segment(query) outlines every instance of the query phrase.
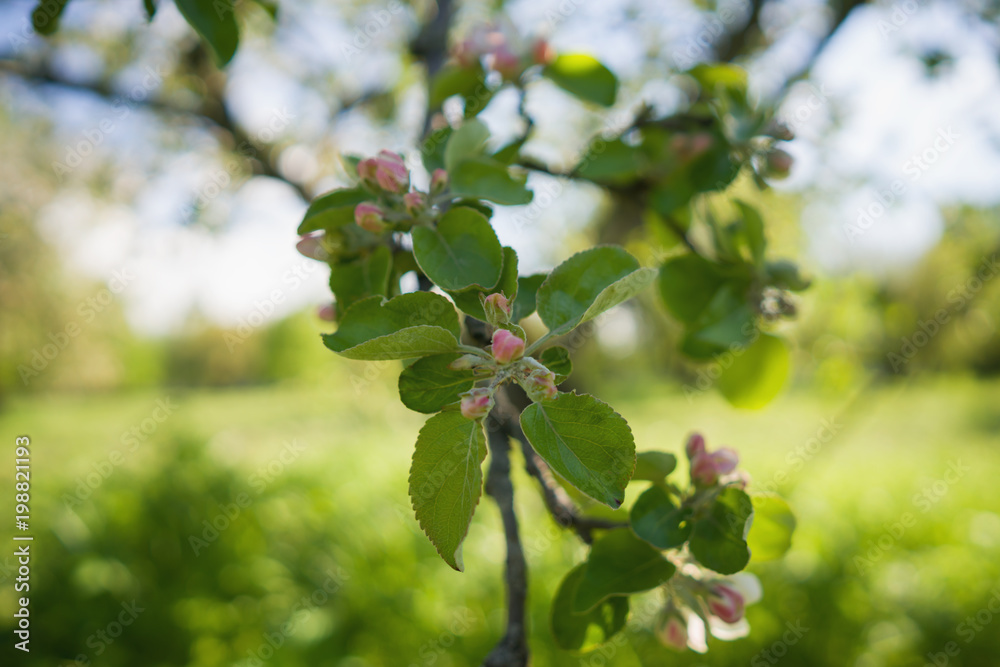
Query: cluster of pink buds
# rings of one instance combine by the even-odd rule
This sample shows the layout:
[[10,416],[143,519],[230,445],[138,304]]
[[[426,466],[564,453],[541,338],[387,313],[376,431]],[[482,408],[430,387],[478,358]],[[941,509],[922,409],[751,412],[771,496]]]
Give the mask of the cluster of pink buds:
[[533,64],[546,65],[554,59],[555,54],[548,42],[543,39],[538,39],[529,47],[524,46],[501,27],[495,25],[479,26],[464,40],[455,46],[452,52],[453,57],[460,66],[466,68],[482,63],[489,69],[498,72],[505,80],[512,81],[517,79],[525,69]]
[[[690,474],[692,482],[697,486],[705,487],[715,485],[735,471],[739,458],[737,453],[729,448],[721,448],[713,452],[707,450],[704,439],[700,434],[691,434],[686,447],[686,453],[690,463]],[[737,472],[736,479],[743,479]]]
[[689,563],[684,566],[683,573],[670,582],[667,601],[657,620],[656,633],[662,644],[677,651],[683,651],[689,648],[703,654],[707,649],[706,637],[709,633],[718,639],[731,640],[746,636],[750,629],[745,617],[745,608],[761,598],[761,588],[759,580],[753,574],[743,573],[724,578],[717,578],[701,568]]
[[358,175],[364,187],[377,197],[377,201],[362,202],[355,207],[355,222],[360,227],[378,235],[389,229],[392,223],[418,219],[431,209],[433,195],[441,194],[448,188],[448,173],[441,169],[432,172],[429,193],[410,190],[410,174],[401,155],[387,150],[381,150],[376,157],[361,160],[357,166]]
[[672,136],[670,142],[670,149],[681,163],[686,163],[691,161],[703,154],[711,148],[715,141],[710,133],[705,132],[693,133],[695,134],[679,133]]

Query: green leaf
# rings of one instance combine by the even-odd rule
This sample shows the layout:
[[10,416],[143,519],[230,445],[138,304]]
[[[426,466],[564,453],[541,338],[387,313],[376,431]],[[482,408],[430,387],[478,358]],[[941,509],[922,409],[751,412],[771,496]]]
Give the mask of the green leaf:
[[759,266],[763,264],[766,245],[766,239],[764,233],[764,225],[762,217],[755,208],[739,200],[734,200],[743,218],[743,231],[755,265]]
[[372,197],[361,187],[347,189],[339,189],[323,194],[312,201],[307,210],[303,220],[298,227],[297,233],[301,235],[321,229],[327,230],[354,222],[354,210],[356,206]]
[[724,63],[718,64],[700,64],[694,67],[688,72],[707,92],[712,93],[719,88],[745,92],[747,85],[747,71],[740,66]]
[[574,255],[554,269],[537,291],[537,308],[542,321],[554,335],[562,335],[616,305],[634,296],[655,279],[656,272],[651,269],[640,268],[637,260],[618,246],[599,246]]
[[553,346],[545,349],[539,356],[538,360],[556,375],[556,384],[561,384],[572,374],[573,366],[569,350],[561,346]]
[[444,169],[444,155],[449,140],[454,130],[449,125],[445,127],[432,131],[423,142],[421,146],[421,154],[422,160],[427,171],[431,173],[436,169]]
[[735,351],[748,344],[758,334],[755,324],[755,313],[746,300],[746,294],[749,284],[738,280],[730,280],[722,285],[705,309],[691,326],[681,345],[682,351],[689,356],[702,359],[709,358],[726,351]]
[[795,517],[786,501],[775,494],[762,494],[751,497],[754,510],[754,520],[747,540],[755,562],[774,560],[782,557],[790,548],[794,531],[797,523]]
[[485,435],[481,422],[467,419],[458,411],[439,413],[428,420],[418,435],[409,476],[409,493],[418,523],[444,560],[453,568],[459,571],[464,569],[461,548],[468,531],[475,508],[481,495],[483,479],[481,465],[487,454]]
[[671,578],[677,569],[659,551],[635,536],[631,531],[621,529],[610,531],[594,542],[582,577],[577,587],[572,609],[580,614],[595,608],[600,602],[614,595],[626,595],[650,590],[659,586]]
[[[40,0],[32,12],[31,19],[32,27],[35,32],[41,35],[52,35],[57,31],[61,17],[69,0]],[[13,32],[9,35],[13,40]]]
[[488,157],[481,157],[463,161],[449,174],[451,191],[457,196],[485,199],[501,205],[518,205],[530,203],[533,194],[526,187],[527,174],[513,176],[506,165]]
[[627,145],[620,138],[607,141],[600,139],[590,145],[582,161],[575,167],[574,172],[579,177],[599,183],[622,184],[634,181],[642,164],[641,154],[637,148]]
[[215,56],[216,64],[221,67],[227,64],[235,54],[238,45],[239,33],[236,21],[233,0],[175,0],[176,6],[186,20],[211,48]]
[[397,296],[389,300],[376,295],[359,301],[346,310],[335,333],[322,336],[324,345],[347,358],[369,360],[404,359],[457,351],[460,332],[457,314],[452,304],[442,296],[426,292],[417,292]]
[[637,453],[637,464],[632,479],[651,481],[657,483],[663,483],[668,475],[676,468],[677,460],[673,454],[655,451],[645,451]]
[[518,278],[518,287],[517,296],[512,309],[512,321],[517,322],[532,314],[536,308],[537,290],[549,275],[545,273],[540,273]]
[[475,374],[470,370],[455,370],[448,368],[449,364],[459,358],[462,354],[455,353],[429,356],[420,359],[403,370],[399,377],[398,386],[401,401],[408,408],[417,412],[432,414],[441,410],[446,406],[458,402],[460,394],[473,388],[475,381]]
[[658,485],[653,485],[637,499],[630,513],[631,528],[637,536],[659,549],[677,548],[684,544],[691,535],[692,528],[691,517],[692,513],[690,508],[676,505],[665,489]]
[[461,95],[466,98],[474,96],[481,86],[485,91],[485,74],[480,66],[468,67],[461,67],[449,65],[444,67],[436,74],[431,83],[429,104],[433,108],[437,108],[448,98],[454,95]]
[[157,9],[156,0],[143,0],[144,8],[146,12],[148,22],[153,20]]
[[483,290],[472,288],[461,291],[449,291],[448,293],[456,304],[465,314],[485,322],[486,317],[479,296],[483,294],[501,293],[509,298],[517,294],[518,283],[517,272],[518,259],[516,253],[512,248],[503,247],[503,263],[500,280],[491,290]]
[[562,393],[553,399],[531,405],[523,411],[520,420],[523,431],[534,449],[553,469],[579,490],[614,509],[620,507],[624,497],[624,490],[635,468],[635,449],[633,436],[627,422],[608,405],[591,396]]
[[551,627],[557,645],[563,650],[581,653],[589,651],[605,643],[624,628],[629,609],[628,597],[622,596],[612,596],[589,612],[578,614],[573,611],[573,601],[579,584],[583,577],[586,564],[580,564],[571,570],[562,581],[553,600],[551,614]]
[[492,157],[499,162],[506,165],[510,165],[514,163],[519,156],[519,151],[527,140],[523,137],[513,141],[497,150]]
[[772,335],[762,334],[752,344],[736,353],[730,365],[723,369],[717,380],[717,386],[724,397],[733,405],[740,408],[757,409],[764,407],[779,393],[788,377],[790,365],[790,355],[787,347],[781,339]]
[[777,260],[766,264],[766,277],[769,283],[775,286],[792,291],[801,291],[809,287],[811,283],[809,280],[801,276],[798,266],[792,262],[787,260]]
[[718,495],[710,509],[708,516],[695,521],[689,544],[692,555],[704,566],[721,574],[733,574],[745,568],[750,558],[750,551],[746,539],[753,517],[753,503],[744,491],[731,486],[726,488]]
[[475,118],[466,121],[451,134],[444,152],[444,158],[445,168],[450,172],[456,169],[460,163],[466,160],[483,156],[490,134],[485,124]]
[[557,85],[578,98],[604,106],[614,105],[618,86],[617,78],[607,67],[591,56],[583,54],[567,54],[558,56],[542,73]]
[[475,285],[489,290],[497,284],[501,276],[503,260],[502,248],[488,220],[480,213],[469,208],[459,207],[450,210],[442,216],[435,228],[420,226],[412,230],[414,255],[423,272],[436,284],[445,290],[462,290]]
[[695,322],[711,301],[720,287],[725,283],[726,278],[715,264],[697,254],[686,254],[666,261],[660,268],[659,283],[660,295],[669,312],[677,319],[688,324]]
[[388,296],[389,280],[392,269],[392,256],[388,247],[383,245],[375,248],[372,253],[352,261],[334,265],[330,277],[330,287],[336,298],[338,313],[342,315],[350,306],[362,299],[375,295]]

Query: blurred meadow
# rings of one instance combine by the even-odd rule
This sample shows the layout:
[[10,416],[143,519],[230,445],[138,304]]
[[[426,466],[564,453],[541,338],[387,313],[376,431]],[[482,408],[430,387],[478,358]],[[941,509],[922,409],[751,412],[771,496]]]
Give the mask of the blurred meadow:
[[[32,653],[3,648],[3,665],[134,667],[456,667],[477,664],[503,632],[503,538],[496,506],[484,495],[465,543],[465,573],[446,567],[414,521],[406,486],[413,441],[425,418],[399,404],[396,362],[350,362],[323,348],[315,307],[329,300],[326,267],[293,253],[306,193],[320,193],[346,181],[339,155],[408,145],[419,130],[422,87],[405,45],[432,2],[403,3],[360,60],[344,57],[327,35],[346,41],[383,4],[293,2],[274,28],[257,8],[244,8],[247,37],[224,83],[205,71],[197,41],[168,2],[149,28],[135,3],[74,0],[51,42],[31,33],[0,55],[0,423],[7,467],[19,434],[32,439]],[[793,506],[799,526],[785,558],[749,565],[763,583],[764,598],[747,610],[752,634],[734,642],[711,641],[708,655],[670,653],[653,638],[641,603],[623,639],[582,657],[557,650],[548,629],[549,602],[566,571],[583,559],[587,549],[551,520],[518,452],[513,454],[516,502],[530,570],[530,641],[535,666],[723,665],[837,667],[1000,666],[1000,293],[995,254],[1000,250],[1000,80],[995,3],[924,2],[900,24],[891,4],[770,2],[743,57],[757,95],[784,109],[799,137],[787,145],[797,162],[787,183],[760,193],[746,177],[732,188],[767,213],[770,248],[802,264],[814,285],[796,297],[797,317],[778,326],[792,348],[792,371],[779,397],[759,411],[734,409],[716,388],[713,365],[688,363],[675,353],[682,331],[650,292],[594,326],[575,356],[574,386],[614,405],[630,423],[639,450],[681,451],[691,431],[738,450],[754,491],[777,491]],[[549,28],[554,42],[597,53],[633,84],[622,96],[670,106],[676,96],[659,74],[667,69],[671,46],[719,23],[720,3],[586,2]],[[620,227],[596,188],[566,185],[543,212],[498,211],[498,233],[532,269],[548,268],[595,240],[620,243],[645,263],[677,249],[652,222]],[[246,135],[259,139],[277,110],[290,104],[296,122],[270,130],[268,154],[245,159],[225,122],[198,122],[139,100],[82,166],[66,176],[51,167],[114,106],[114,91],[149,64],[171,64],[149,95],[189,111],[218,93]],[[899,176],[906,159],[953,123],[960,140],[855,242],[847,226]],[[538,156],[567,156],[571,144],[602,129],[598,121],[543,86],[540,91]],[[555,3],[466,3],[455,22],[464,28],[500,8],[527,35]],[[6,546],[0,554],[0,631],[13,644],[17,561]],[[33,2],[10,2],[0,9],[0,34],[19,35]],[[15,497],[5,472],[0,512],[8,538]],[[512,99],[496,99],[490,129],[502,135]],[[825,91],[815,114],[796,120],[813,91]],[[528,182],[540,192],[557,180],[534,174]],[[227,175],[208,198],[204,185],[220,173]],[[816,33],[820,15],[833,37]]]

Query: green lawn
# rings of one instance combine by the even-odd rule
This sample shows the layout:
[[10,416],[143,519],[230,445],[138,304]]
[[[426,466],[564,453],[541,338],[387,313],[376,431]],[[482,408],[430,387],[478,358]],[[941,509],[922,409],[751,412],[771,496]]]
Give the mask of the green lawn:
[[[33,527],[37,538],[32,587],[34,646],[26,664],[99,665],[251,665],[256,660],[282,666],[469,665],[486,653],[502,629],[500,576],[503,552],[496,511],[488,497],[481,502],[465,550],[465,574],[448,569],[418,530],[407,505],[406,481],[411,445],[424,418],[401,407],[395,395],[395,366],[366,375],[364,364],[338,364],[329,379],[254,388],[15,399],[0,419],[5,439],[27,432],[33,439]],[[780,661],[787,665],[922,666],[953,641],[958,651],[948,665],[994,667],[1000,651],[1000,618],[993,627],[989,603],[1000,590],[1000,383],[951,378],[872,388],[846,397],[791,390],[762,412],[735,412],[712,391],[689,400],[674,386],[641,385],[602,396],[628,418],[640,449],[680,450],[687,432],[700,430],[712,446],[736,447],[758,488],[776,488],[790,500],[800,520],[793,549],[783,561],[751,565],[765,583],[765,599],[750,610],[752,637],[733,643],[714,642],[709,655],[676,658],[658,648],[641,625],[629,628],[630,643],[583,659],[556,653],[547,638],[547,603],[563,575],[583,554],[582,547],[545,517],[533,482],[517,471],[518,504],[531,572],[534,647],[537,665],[777,664],[776,654],[760,653],[780,638],[788,622],[809,628]],[[111,643],[99,635],[133,599],[145,610]],[[6,582],[0,598],[5,633],[9,631],[15,596]],[[214,538],[203,521],[225,525]],[[5,495],[2,509],[10,516],[13,506]]]

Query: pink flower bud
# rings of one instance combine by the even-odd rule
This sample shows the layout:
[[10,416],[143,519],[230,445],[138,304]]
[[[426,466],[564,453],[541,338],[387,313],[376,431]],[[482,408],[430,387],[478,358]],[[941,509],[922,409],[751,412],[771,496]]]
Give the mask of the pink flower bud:
[[745,602],[744,597],[733,588],[723,583],[716,583],[711,586],[707,601],[710,612],[724,622],[729,624],[736,623],[744,617]]
[[720,476],[732,473],[738,463],[738,454],[730,448],[722,448],[714,452],[702,451],[691,458],[691,479],[697,484],[708,486],[716,484]]
[[414,191],[408,193],[403,197],[404,205],[408,213],[412,216],[417,216],[426,208],[426,197],[423,193]]
[[319,306],[317,310],[317,315],[320,320],[332,322],[335,321],[335,310],[333,304],[324,304],[326,305]]
[[378,165],[374,158],[369,158],[360,161],[357,166],[357,170],[359,178],[368,185],[373,187],[377,185],[376,173]]
[[409,172],[401,156],[388,150],[382,150],[375,159],[376,165],[375,177],[379,186],[386,191],[392,193],[402,193],[409,187]]
[[439,194],[445,190],[448,187],[449,179],[448,173],[443,169],[438,168],[434,170],[431,176],[430,185],[430,190],[431,194]]
[[496,293],[486,296],[483,300],[483,308],[488,323],[495,327],[506,325],[510,323],[510,319],[512,312],[512,308],[507,298],[501,293]]
[[494,332],[492,339],[492,353],[494,358],[501,364],[507,364],[522,357],[525,349],[525,341],[505,329],[499,329]]
[[536,370],[531,373],[526,380],[521,383],[528,396],[533,402],[537,402],[554,398],[558,392],[555,381],[555,376],[551,371],[545,370],[544,371]]
[[535,64],[542,65],[549,65],[555,58],[555,51],[546,39],[538,39],[533,46],[532,53],[532,59]]
[[692,459],[705,451],[705,442],[703,436],[697,433],[695,433],[690,436],[686,446],[686,452],[689,459]]
[[299,253],[308,258],[322,261],[326,261],[329,257],[329,255],[322,245],[323,238],[326,232],[318,231],[301,237],[297,243],[296,248]]
[[364,202],[357,205],[355,209],[355,220],[358,226],[371,232],[377,234],[383,232],[386,226],[383,216],[383,211],[375,204],[371,202]]
[[476,388],[464,394],[461,400],[460,408],[462,415],[468,419],[474,420],[478,420],[487,416],[493,406],[494,402],[491,392],[486,388]]
[[682,652],[687,649],[688,639],[688,631],[687,626],[683,618],[677,612],[670,612],[660,624],[657,633],[658,638],[663,645],[677,651]]

